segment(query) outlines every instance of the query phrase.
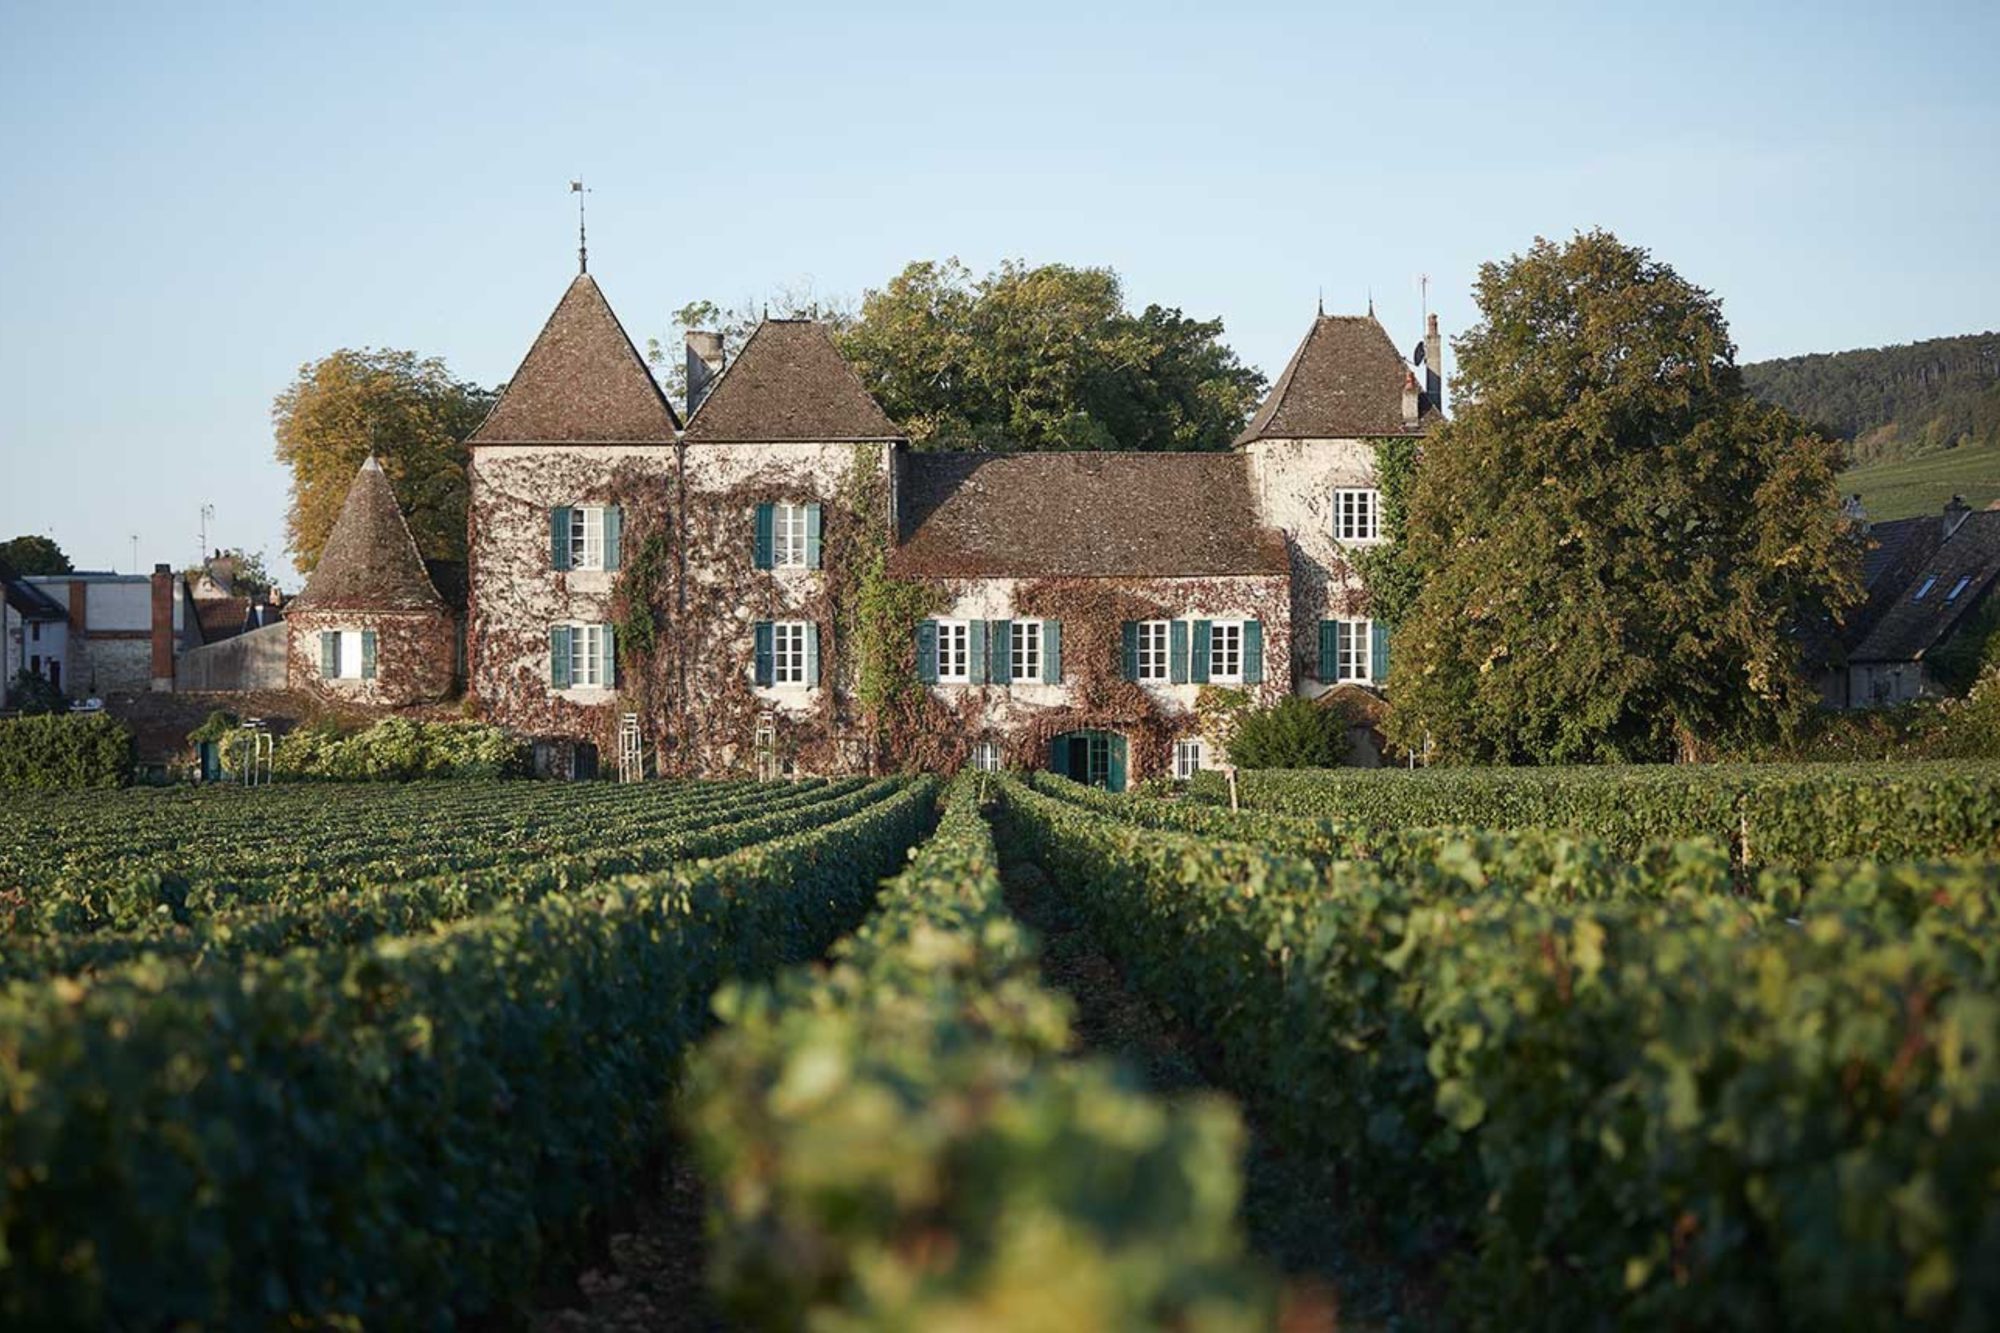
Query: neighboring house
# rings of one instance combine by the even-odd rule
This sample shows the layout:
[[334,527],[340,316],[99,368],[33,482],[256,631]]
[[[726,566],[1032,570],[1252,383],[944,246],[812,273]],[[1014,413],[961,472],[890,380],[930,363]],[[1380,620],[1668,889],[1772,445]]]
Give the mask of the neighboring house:
[[[1138,776],[1210,766],[1194,705],[1204,684],[1242,691],[1243,699],[1381,686],[1389,647],[1347,556],[1382,536],[1374,440],[1424,432],[1441,419],[1436,372],[1421,389],[1374,316],[1318,318],[1232,453],[914,454],[817,323],[767,319],[726,367],[715,334],[688,335],[690,414],[684,429],[591,277],[577,276],[487,419],[470,439],[468,655],[471,689],[487,717],[533,736],[545,771],[590,773],[629,714],[664,772],[853,771],[882,764],[1046,766],[1115,788]],[[870,569],[920,589],[930,610],[909,622],[910,641],[871,644]],[[915,668],[914,696],[879,697],[885,665]],[[1423,351],[1431,368],[1441,352],[1434,318]]]
[[14,706],[11,695],[14,678],[23,671],[47,679],[60,686],[66,650],[67,612],[40,588],[0,565],[0,711]]
[[45,625],[39,643],[31,639],[24,650],[27,663],[74,698],[173,689],[177,656],[186,648],[199,644],[198,630],[185,580],[162,563],[150,575],[89,571],[25,577],[21,579],[64,610],[62,625]]
[[1863,578],[1869,598],[1849,633],[1846,703],[1853,707],[1893,705],[1950,692],[1937,670],[1937,655],[1973,627],[1988,624],[1987,606],[2000,582],[2000,511],[1973,512],[1956,496],[1941,515],[1873,525],[1869,531],[1871,547],[1864,559]]
[[291,686],[349,704],[396,707],[435,701],[451,693],[456,682],[457,619],[431,579],[381,466],[371,456],[360,467],[304,590],[285,609],[288,650],[287,675]]

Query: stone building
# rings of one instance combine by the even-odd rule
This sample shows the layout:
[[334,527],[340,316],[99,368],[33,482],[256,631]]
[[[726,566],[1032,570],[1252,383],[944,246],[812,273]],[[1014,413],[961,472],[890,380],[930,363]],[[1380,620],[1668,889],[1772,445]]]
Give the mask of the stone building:
[[[1851,707],[1887,706],[1951,693],[1965,684],[1947,679],[1950,674],[1968,676],[1975,670],[1980,647],[1993,627],[2000,596],[2000,510],[1973,511],[1956,495],[1941,513],[1867,525],[1862,577],[1869,598],[1845,628],[1844,699],[1822,688],[1830,702]],[[1955,648],[1973,660],[1941,671],[1941,655],[1947,663]]]
[[[853,771],[906,764],[1049,767],[1116,788],[1140,776],[1213,764],[1198,705],[1381,687],[1389,655],[1348,557],[1382,536],[1376,442],[1425,432],[1440,419],[1436,370],[1421,388],[1374,316],[1319,317],[1231,453],[914,454],[817,323],[766,319],[726,365],[715,334],[688,335],[690,414],[684,428],[592,278],[573,281],[487,419],[470,438],[469,682],[483,715],[533,737],[546,772],[590,773],[629,717],[654,772]],[[1433,318],[1422,359],[1435,369],[1440,348]]]
[[186,581],[162,563],[150,574],[83,571],[20,578],[65,612],[60,621],[43,616],[22,621],[24,643],[9,645],[9,658],[56,685],[71,698],[172,690],[177,660],[184,650],[200,645],[200,633]]
[[457,679],[458,644],[457,619],[432,579],[381,466],[371,456],[360,467],[304,590],[286,607],[287,675],[289,686],[347,704],[396,708],[435,701],[451,695]]

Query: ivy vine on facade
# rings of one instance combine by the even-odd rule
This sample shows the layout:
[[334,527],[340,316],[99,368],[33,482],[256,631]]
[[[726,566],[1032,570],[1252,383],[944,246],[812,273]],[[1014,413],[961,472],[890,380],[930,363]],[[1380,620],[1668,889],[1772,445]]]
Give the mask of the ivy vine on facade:
[[[1380,691],[1389,663],[1387,628],[1374,616],[1360,567],[1392,518],[1377,457],[1403,461],[1440,414],[1437,375],[1421,388],[1375,317],[1319,317],[1231,453],[914,453],[816,323],[767,319],[726,364],[712,335],[690,334],[687,420],[666,399],[592,277],[577,276],[470,445],[464,673],[473,710],[534,740],[546,772],[589,773],[629,718],[637,722],[650,772],[679,775],[949,769],[967,764],[1050,768],[1105,785],[1217,763],[1218,698],[1248,703],[1343,690]],[[295,647],[294,673],[311,673],[313,646],[360,626],[366,607],[336,608],[358,623],[322,626]],[[454,620],[442,603],[429,609],[440,616],[447,662]],[[1439,364],[1434,318],[1423,359]]]

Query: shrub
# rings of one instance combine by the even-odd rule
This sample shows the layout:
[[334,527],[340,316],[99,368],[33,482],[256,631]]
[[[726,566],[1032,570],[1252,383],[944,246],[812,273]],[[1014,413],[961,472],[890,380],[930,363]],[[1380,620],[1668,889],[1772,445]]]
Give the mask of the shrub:
[[1326,768],[1341,765],[1350,749],[1347,718],[1343,710],[1293,695],[1269,707],[1248,711],[1239,717],[1228,745],[1229,762],[1244,768]]
[[390,718],[348,737],[326,727],[306,727],[285,737],[276,748],[273,760],[274,776],[291,780],[398,781],[425,778],[490,778],[518,776],[527,770],[524,748],[498,726],[472,722],[420,722]]
[[103,789],[121,787],[130,782],[132,763],[131,732],[118,720],[104,713],[77,715],[57,713],[0,722],[0,790],[54,790]]
[[46,678],[25,668],[16,673],[8,689],[8,705],[24,715],[36,715],[63,712],[66,708],[66,701],[60,689]]

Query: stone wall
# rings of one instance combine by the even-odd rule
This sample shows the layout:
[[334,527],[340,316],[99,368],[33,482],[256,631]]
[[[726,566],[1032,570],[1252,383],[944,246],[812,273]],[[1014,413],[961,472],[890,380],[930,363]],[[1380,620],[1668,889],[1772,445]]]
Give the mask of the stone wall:
[[[344,704],[388,708],[432,702],[449,697],[455,684],[456,629],[453,618],[441,612],[329,611],[294,612],[279,628],[287,631],[289,687]],[[321,673],[319,637],[320,632],[373,629],[377,636],[375,677],[327,679]]]
[[208,645],[183,651],[175,667],[175,690],[185,692],[230,692],[280,690],[287,687],[289,631],[285,623],[277,623]]
[[1292,559],[1291,622],[1291,675],[1296,692],[1314,698],[1331,688],[1317,679],[1319,620],[1368,615],[1366,590],[1349,559],[1350,550],[1334,538],[1334,503],[1336,489],[1377,486],[1374,443],[1355,439],[1266,439],[1247,445],[1261,522],[1284,532]]

